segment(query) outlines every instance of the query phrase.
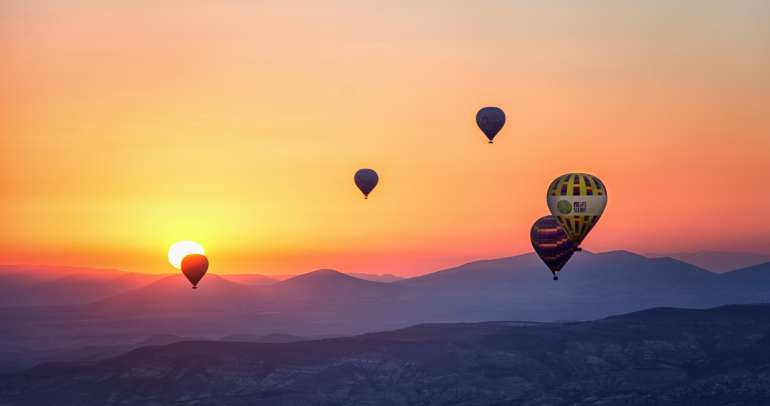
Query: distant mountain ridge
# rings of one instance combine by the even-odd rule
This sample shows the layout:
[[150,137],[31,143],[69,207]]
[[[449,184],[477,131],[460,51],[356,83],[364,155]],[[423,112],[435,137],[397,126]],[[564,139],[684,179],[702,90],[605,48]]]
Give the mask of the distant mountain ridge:
[[71,267],[31,266],[0,266],[0,307],[13,306],[56,305],[82,304],[112,296],[133,289],[147,285],[162,277],[161,275],[144,274],[111,270]]
[[398,276],[390,273],[380,274],[357,273],[353,272],[354,273],[346,273],[349,275],[357,278],[371,281],[376,282],[384,282],[386,283],[393,282],[405,279],[404,277]]
[[29,306],[0,309],[0,317],[7,327],[0,335],[0,347],[5,351],[8,362],[17,365],[20,357],[25,363],[55,358],[50,351],[61,353],[79,348],[126,347],[151,336],[170,335],[214,340],[226,336],[259,337],[275,333],[303,337],[336,336],[394,329],[425,322],[478,322],[488,320],[587,320],[659,306],[703,308],[726,304],[770,302],[770,263],[723,274],[715,274],[673,258],[649,258],[625,251],[601,253],[580,252],[565,266],[560,281],[552,281],[546,268],[534,254],[474,262],[409,279],[386,283],[362,280],[333,270],[319,270],[267,285],[251,285],[238,283],[216,274],[207,275],[195,291],[182,275],[167,276],[145,285],[87,303],[62,306]]
[[[16,265],[0,265],[0,308],[5,307],[85,304],[117,295],[139,288],[144,287],[167,277],[176,277],[180,275],[176,270],[167,274],[149,274],[133,272],[127,272],[111,269],[100,269],[79,267]],[[253,286],[267,286],[302,275],[286,275],[275,277],[258,274],[223,274],[218,276],[239,284]],[[389,274],[378,275],[361,273],[345,274],[359,279],[377,282],[393,282],[404,278]],[[209,276],[217,274],[212,272]]]
[[764,263],[770,262],[770,255],[766,254],[749,252],[708,251],[707,251],[697,251],[693,252],[677,252],[671,253],[649,254],[652,257],[671,257],[683,261],[713,272],[720,273],[736,270]]
[[307,273],[298,275],[280,282],[276,285],[285,288],[292,288],[315,289],[323,288],[330,289],[348,289],[350,288],[359,289],[367,287],[374,288],[385,286],[381,283],[357,278],[332,269],[320,269]]
[[258,274],[223,274],[222,277],[230,281],[246,285],[259,286],[263,286],[272,284],[278,282],[278,279],[269,276]]
[[191,285],[182,274],[170,276],[166,276],[145,286],[122,293],[118,295],[89,304],[88,308],[100,313],[121,312],[152,314],[187,314],[201,312],[239,311],[244,305],[253,303],[252,286],[242,285],[215,274],[205,276],[206,289],[192,289]]

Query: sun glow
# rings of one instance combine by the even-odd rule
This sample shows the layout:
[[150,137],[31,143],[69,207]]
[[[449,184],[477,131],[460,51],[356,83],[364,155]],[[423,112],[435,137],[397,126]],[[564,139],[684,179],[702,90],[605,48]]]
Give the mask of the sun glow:
[[181,263],[184,257],[191,254],[198,254],[205,255],[203,247],[198,243],[191,241],[180,241],[171,245],[168,252],[168,258],[171,265],[178,269],[181,269]]

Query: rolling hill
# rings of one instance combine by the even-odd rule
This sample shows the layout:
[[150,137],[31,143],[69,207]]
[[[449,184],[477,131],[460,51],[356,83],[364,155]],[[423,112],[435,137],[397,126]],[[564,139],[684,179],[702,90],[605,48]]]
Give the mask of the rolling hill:
[[721,273],[749,267],[763,263],[770,262],[770,255],[758,253],[746,252],[710,251],[697,251],[695,252],[680,252],[657,254],[651,254],[648,256],[659,257],[669,257],[677,259],[716,273]]
[[666,306],[700,308],[736,303],[756,303],[770,301],[770,268],[767,264],[721,274],[715,274],[671,258],[650,258],[623,251],[597,253],[579,252],[563,271],[559,281],[552,281],[548,272],[533,254],[475,262],[414,278],[387,283],[366,281],[332,270],[319,270],[264,286],[251,286],[233,282],[217,275],[208,275],[195,291],[182,276],[166,277],[143,286],[83,305],[7,307],[0,310],[6,328],[0,331],[0,345],[10,363],[44,361],[54,351],[59,353],[81,348],[130,345],[154,335],[170,335],[216,339],[226,336],[259,337],[275,333],[306,337],[350,335],[430,322],[476,322],[490,320],[534,320],[538,321],[587,320],[654,307]]
[[259,274],[228,274],[224,275],[219,275],[226,279],[233,282],[245,285],[258,286],[263,286],[270,285],[277,282],[278,280],[274,278],[267,276]]
[[706,310],[659,308],[587,322],[551,323],[499,322],[453,324],[426,324],[393,331],[341,338],[277,344],[234,342],[190,341],[168,345],[145,347],[99,362],[42,365],[26,372],[6,376],[0,385],[0,403],[8,405],[43,405],[55,398],[59,405],[101,404],[146,405],[160,404],[231,405],[274,405],[279,404],[334,405],[489,405],[493,404],[550,405],[724,405],[753,405],[770,403],[770,305],[739,305]]
[[149,315],[166,316],[230,312],[239,312],[247,308],[252,308],[257,301],[256,288],[232,282],[218,275],[206,275],[205,288],[193,289],[185,277],[181,275],[168,276],[150,284],[88,305],[89,311],[99,314],[118,315],[124,313],[134,315]]
[[161,275],[155,275],[85,268],[63,267],[0,266],[0,307],[83,304],[113,296],[129,290],[145,286],[161,278]]

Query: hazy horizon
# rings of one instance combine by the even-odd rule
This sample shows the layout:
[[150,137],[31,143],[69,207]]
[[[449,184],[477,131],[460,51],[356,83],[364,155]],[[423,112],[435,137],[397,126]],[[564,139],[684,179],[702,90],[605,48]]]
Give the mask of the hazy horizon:
[[[764,254],[755,252],[723,251],[702,250],[696,251],[660,253],[643,253],[619,249],[606,251],[596,251],[584,250],[585,253],[595,255],[616,252],[626,252],[648,258],[669,257],[696,266],[704,270],[717,273],[741,269],[770,261],[770,254]],[[381,276],[392,275],[401,278],[409,278],[422,276],[482,261],[491,261],[537,254],[532,251],[513,253],[499,257],[485,258],[472,258],[467,261],[450,264],[446,267],[422,269],[414,273],[404,274],[396,268],[388,272],[375,273],[371,272],[364,272],[354,269],[342,269],[333,266],[313,267],[292,273],[272,272],[268,269],[235,270],[219,267],[212,270],[209,274],[225,276],[250,275],[259,275],[273,278],[277,281],[321,270],[331,270],[352,276],[360,275]],[[77,266],[62,264],[53,264],[45,265],[29,263],[0,263],[0,268],[6,267],[49,268],[53,270],[65,269],[97,271],[102,272],[127,272],[160,276],[181,276],[178,270],[173,268],[158,272],[138,270],[128,270],[106,267],[99,267]],[[712,269],[712,262],[724,267],[733,261],[738,265],[724,269]],[[722,254],[727,258],[721,258]]]

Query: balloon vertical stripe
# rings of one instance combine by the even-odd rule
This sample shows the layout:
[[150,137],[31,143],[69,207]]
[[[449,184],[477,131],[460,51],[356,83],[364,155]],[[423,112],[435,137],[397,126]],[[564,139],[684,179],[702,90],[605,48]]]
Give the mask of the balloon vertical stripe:
[[558,177],[548,186],[547,199],[549,208],[573,241],[578,245],[581,243],[598,221],[606,205],[607,199],[607,193],[604,185],[597,177],[587,174],[573,173]]

